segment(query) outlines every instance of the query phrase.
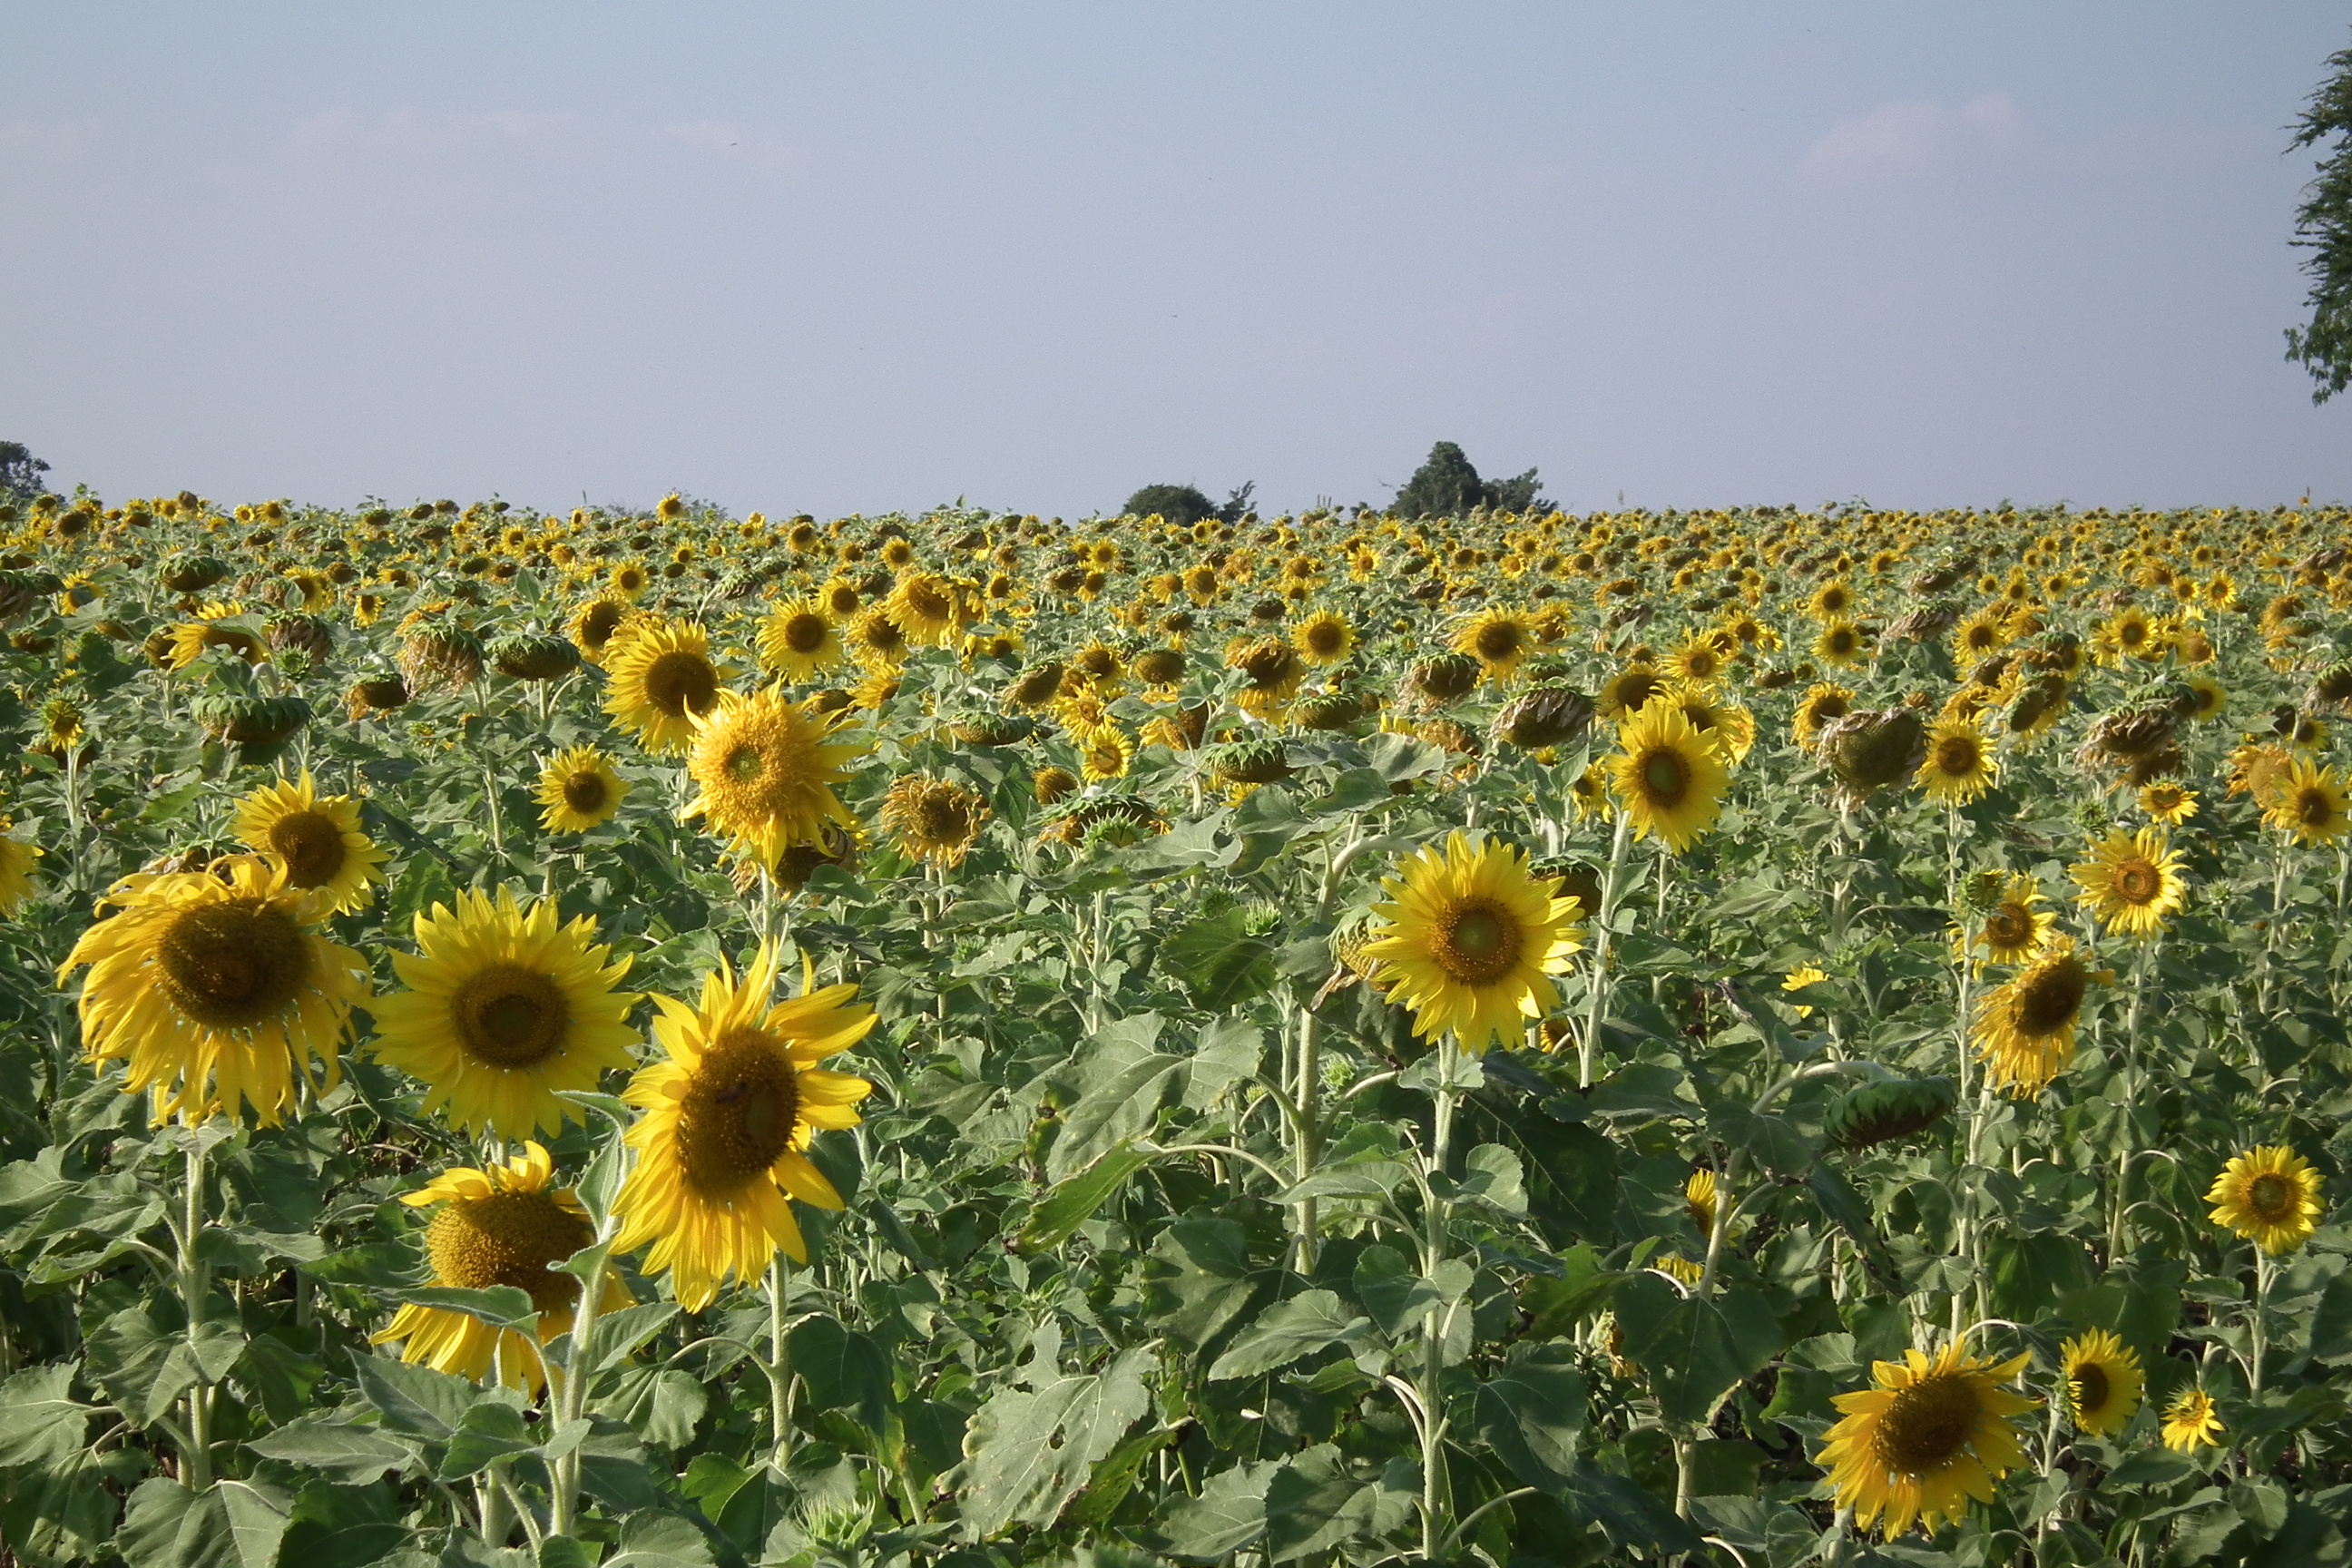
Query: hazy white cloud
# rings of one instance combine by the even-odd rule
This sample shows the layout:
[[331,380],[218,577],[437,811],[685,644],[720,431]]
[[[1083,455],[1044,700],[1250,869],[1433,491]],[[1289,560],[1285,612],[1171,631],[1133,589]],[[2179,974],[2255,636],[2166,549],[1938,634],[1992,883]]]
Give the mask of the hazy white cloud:
[[1818,180],[1843,182],[1902,173],[1923,167],[1941,154],[1976,145],[2012,145],[2023,138],[2026,121],[2014,100],[2005,92],[1992,92],[1972,99],[1953,111],[1936,100],[1914,100],[1886,103],[1861,116],[1840,121],[1812,143],[1803,161],[1801,172]]

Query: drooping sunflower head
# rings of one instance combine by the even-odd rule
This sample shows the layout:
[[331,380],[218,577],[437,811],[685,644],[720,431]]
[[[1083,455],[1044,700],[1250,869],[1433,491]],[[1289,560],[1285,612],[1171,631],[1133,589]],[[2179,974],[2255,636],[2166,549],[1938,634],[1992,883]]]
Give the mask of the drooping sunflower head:
[[877,605],[857,612],[849,621],[844,642],[859,661],[875,668],[892,668],[904,662],[913,644],[887,605]]
[[1279,636],[1241,640],[1226,651],[1226,666],[1241,672],[1246,680],[1236,699],[1245,710],[1263,717],[1276,714],[1294,697],[1303,682],[1307,667],[1289,640]]
[[2070,937],[2049,935],[2038,954],[2010,981],[1986,995],[1970,1037],[1987,1066],[1990,1084],[2021,1099],[2036,1097],[2072,1062],[2081,1010],[2096,976],[2084,964]]
[[594,1090],[604,1071],[628,1066],[634,1036],[625,1020],[638,995],[615,989],[631,964],[594,941],[595,922],[585,915],[563,924],[552,899],[520,907],[510,890],[501,888],[495,899],[476,890],[459,894],[455,910],[441,904],[415,917],[417,954],[394,954],[394,966],[405,989],[369,1004],[377,1026],[374,1055],[425,1084],[425,1110],[445,1111],[458,1127],[515,1139],[558,1129],[579,1115],[560,1095]]
[[[314,933],[310,925],[328,911],[324,891],[292,889],[286,862],[272,855],[225,858],[207,869],[142,874],[124,879],[104,901],[120,911],[85,930],[59,973],[89,964],[79,1001],[84,1047],[94,1058],[127,1060],[126,1091],[154,1090],[156,1121],[177,1115],[192,1122],[252,1107],[263,1125],[275,1125],[296,1099],[298,1082],[325,1089],[339,1080],[338,1047],[352,1005],[366,994],[366,966],[357,954]],[[323,1060],[323,1073],[312,1074],[313,1057]]]
[[2299,1248],[2313,1234],[2323,1210],[2321,1176],[2302,1157],[2284,1146],[2262,1146],[2234,1155],[2216,1179],[2205,1197],[2214,1205],[2209,1218],[2275,1256]]
[[1990,789],[1997,771],[1981,728],[1971,721],[1947,719],[1932,726],[1927,737],[1927,754],[1915,777],[1928,795],[1938,804],[1956,806],[1975,800]]
[[2186,906],[2187,889],[2179,870],[2184,858],[2179,851],[2168,851],[2162,828],[2151,825],[2132,835],[2113,833],[2094,847],[2091,858],[2071,868],[2081,889],[2078,900],[2101,919],[2107,931],[2140,938],[2161,934],[2166,919]]
[[1858,1528],[1878,1524],[1889,1541],[1917,1522],[1930,1531],[1964,1515],[1969,1499],[1991,1501],[1994,1480],[2026,1461],[2011,1419],[2038,1402],[2003,1388],[2028,1363],[2026,1354],[1999,1363],[1968,1355],[1957,1342],[1931,1356],[1916,1349],[1906,1350],[1905,1361],[1875,1363],[1873,1388],[1832,1397],[1843,1417],[1831,1430],[1815,1461],[1828,1470],[1839,1506],[1853,1508]]
[[1390,1001],[1413,1009],[1415,1033],[1428,1038],[1450,1032],[1465,1049],[1482,1052],[1492,1039],[1514,1040],[1526,1019],[1538,1017],[1559,1002],[1551,976],[1563,972],[1578,946],[1576,900],[1554,896],[1553,884],[1532,874],[1524,855],[1492,841],[1479,843],[1456,831],[1442,848],[1433,846],[1416,851],[1383,886],[1389,900],[1374,907],[1380,924],[1364,952],[1383,964]]
[[541,824],[545,831],[557,834],[583,834],[615,816],[631,786],[617,773],[611,759],[596,746],[577,746],[557,753],[538,779],[534,798],[542,806]]
[[814,699],[793,704],[772,688],[747,697],[730,691],[697,720],[687,768],[699,793],[682,816],[703,818],[709,828],[764,867],[772,868],[786,847],[815,841],[824,821],[850,826],[854,819],[835,791],[848,777],[847,763],[871,744],[865,737],[839,735],[840,713],[821,710]]
[[692,742],[698,718],[712,710],[724,689],[725,671],[710,658],[708,632],[700,626],[658,623],[635,630],[605,657],[610,678],[605,710],[649,751],[659,753],[682,752]]
[[[440,1205],[425,1230],[425,1247],[436,1287],[472,1289],[509,1287],[527,1291],[538,1316],[535,1336],[542,1345],[571,1331],[581,1294],[578,1279],[553,1268],[594,1241],[594,1229],[574,1193],[551,1186],[552,1164],[543,1146],[526,1141],[521,1154],[502,1165],[451,1169],[401,1200],[410,1206]],[[540,1357],[518,1331],[499,1329],[464,1313],[410,1303],[371,1342],[404,1342],[403,1360],[479,1382],[495,1375],[504,1384],[535,1392],[542,1383]],[[617,1274],[609,1274],[599,1310],[626,1306],[633,1298]]]
[[790,681],[803,681],[841,666],[847,658],[834,616],[821,601],[814,598],[796,598],[779,604],[762,622],[758,638],[761,665]]
[[1710,1236],[1715,1226],[1720,1193],[1718,1179],[1712,1170],[1701,1169],[1694,1172],[1687,1179],[1685,1187],[1685,1213],[1701,1236]]
[[1608,762],[1612,792],[1640,838],[1655,834],[1675,853],[1684,852],[1714,824],[1730,775],[1722,759],[1676,704],[1652,702],[1620,729],[1620,752]]
[[308,769],[295,784],[281,780],[248,794],[238,802],[232,829],[248,847],[275,855],[286,862],[289,886],[301,890],[320,889],[329,911],[342,914],[367,902],[373,885],[383,880],[382,868],[388,856],[359,830],[360,804],[347,796],[319,797]]
[[893,782],[880,812],[881,824],[897,837],[902,848],[914,858],[946,868],[959,865],[976,841],[991,810],[981,795],[953,782],[911,773]]
[[2092,1436],[2106,1437],[2120,1430],[2137,1410],[2144,1388],[2144,1374],[2137,1354],[2108,1331],[2095,1329],[2063,1344],[2061,1373],[2075,1428]]

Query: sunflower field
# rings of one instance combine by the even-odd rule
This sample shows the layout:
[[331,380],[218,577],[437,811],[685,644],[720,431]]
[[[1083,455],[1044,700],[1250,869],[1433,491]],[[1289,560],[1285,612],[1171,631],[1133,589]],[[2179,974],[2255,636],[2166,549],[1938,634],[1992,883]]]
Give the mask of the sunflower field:
[[2351,815],[2335,728],[2352,713],[2352,520],[2335,510],[1735,511],[1051,520],[989,511],[740,521],[672,498],[649,512],[103,500],[85,492],[0,510],[0,1542],[12,1563],[178,1568],[1308,1564],[2295,1564],[2352,1562]]

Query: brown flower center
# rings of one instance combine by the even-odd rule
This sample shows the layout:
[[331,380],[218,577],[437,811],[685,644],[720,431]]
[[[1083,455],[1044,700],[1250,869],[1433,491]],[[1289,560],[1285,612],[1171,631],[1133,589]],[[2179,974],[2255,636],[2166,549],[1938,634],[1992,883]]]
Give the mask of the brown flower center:
[[2105,1370],[2095,1363],[2084,1363],[2077,1367],[2071,1376],[2072,1395],[2076,1411],[2084,1415],[2095,1415],[2105,1404],[2111,1393],[2111,1384]]
[[268,830],[269,847],[287,862],[290,885],[307,889],[329,883],[342,868],[348,855],[341,829],[326,815],[310,810],[285,815],[273,823]]
[[1916,1477],[1933,1473],[1960,1456],[1969,1442],[1983,1409],[1972,1380],[1959,1373],[1934,1373],[1898,1391],[1880,1418],[1873,1441],[1873,1452],[1892,1476]]
[[782,629],[782,643],[793,653],[804,656],[814,655],[823,647],[830,627],[823,616],[808,612],[799,612],[787,618]]
[[2015,903],[2005,903],[1985,922],[1985,932],[1990,945],[2006,950],[2012,950],[2022,946],[2032,936],[2033,923],[2031,913],[2024,906]]
[[567,1258],[594,1239],[591,1226],[544,1192],[505,1192],[480,1198],[453,1200],[442,1205],[427,1230],[425,1246],[438,1284],[477,1289],[507,1285],[528,1291],[540,1312],[556,1311],[576,1304],[579,1283],[569,1276],[551,1272],[549,1266]]
[[1345,641],[1346,628],[1337,622],[1316,622],[1307,629],[1306,640],[1309,649],[1319,657],[1332,657],[1339,652]]
[[157,955],[163,991],[182,1015],[208,1028],[247,1029],[281,1016],[310,980],[311,957],[302,933],[290,914],[257,899],[205,904],[178,915],[158,942]]
[[1644,753],[1637,772],[1648,805],[1659,809],[1670,810],[1679,805],[1689,792],[1691,777],[1687,762],[1679,752],[1670,748],[1658,748]]
[[707,658],[689,651],[677,650],[659,655],[646,669],[643,685],[647,701],[674,719],[704,712],[714,704],[719,687],[717,673]]
[[2156,867],[2146,859],[2135,858],[2119,863],[2113,873],[2112,885],[2118,899],[2130,905],[2144,906],[2155,900],[2161,891],[2162,879]]
[[781,1042],[755,1029],[725,1036],[709,1049],[693,1076],[680,1107],[677,1135],[678,1158],[684,1181],[699,1197],[724,1197],[766,1173],[791,1146],[800,1108],[798,1076]]
[[1516,971],[1524,950],[1524,936],[1512,911],[1489,899],[1473,897],[1451,908],[1440,915],[1432,955],[1451,980],[1474,986],[1493,984]]
[[1936,756],[1936,765],[1938,772],[1948,777],[1966,778],[1972,776],[1979,764],[1980,750],[1973,739],[1966,736],[1950,736],[1939,742]]
[[509,1070],[532,1068],[561,1049],[572,1018],[563,993],[548,975],[516,964],[503,963],[488,967],[467,977],[451,996],[450,1020],[467,1057],[486,1067]]
[[2030,1037],[2038,1038],[2054,1034],[2074,1022],[2088,988],[2088,972],[2070,952],[2056,961],[2027,970],[2015,980],[2014,1022],[2019,1031]]
[[610,795],[603,775],[593,770],[582,770],[572,773],[562,781],[562,793],[566,806],[574,813],[584,816],[599,812],[605,805]]
[[2288,1218],[2294,1207],[2292,1184],[2281,1175],[2267,1173],[2254,1178],[2245,1188],[2244,1204],[2249,1212],[2266,1224],[2277,1224]]

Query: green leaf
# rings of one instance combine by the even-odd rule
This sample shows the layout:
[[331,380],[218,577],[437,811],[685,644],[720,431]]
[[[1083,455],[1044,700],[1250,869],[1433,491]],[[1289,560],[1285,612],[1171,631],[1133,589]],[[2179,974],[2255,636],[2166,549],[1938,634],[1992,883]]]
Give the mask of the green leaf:
[[288,1522],[285,1510],[269,1494],[246,1482],[228,1479],[204,1492],[194,1492],[173,1479],[151,1478],[132,1491],[114,1543],[130,1568],[273,1568]]
[[610,1392],[591,1403],[591,1413],[608,1416],[642,1434],[649,1444],[665,1448],[677,1448],[690,1443],[708,1408],[709,1393],[702,1381],[687,1373],[672,1368],[633,1366],[623,1369]]
[[139,815],[139,821],[144,824],[166,824],[177,819],[203,795],[207,782],[200,776],[189,783],[152,797]]
[[1624,1355],[1643,1369],[1665,1416],[1686,1425],[1703,1420],[1725,1394],[1765,1365],[1783,1346],[1780,1328],[1764,1296],[1751,1287],[1736,1286],[1709,1300],[1684,1295],[1675,1283],[1654,1272],[1643,1271],[1618,1288],[1615,1314],[1624,1335]]
[[1474,1279],[1470,1266],[1459,1259],[1444,1260],[1434,1281],[1419,1275],[1415,1263],[1393,1247],[1379,1243],[1364,1248],[1351,1275],[1354,1293],[1383,1332],[1397,1340],[1419,1330],[1428,1310],[1467,1296]]
[[586,1370],[591,1376],[626,1360],[661,1331],[681,1311],[676,1301],[642,1303],[597,1315],[590,1331],[590,1348],[584,1359]]
[[224,1379],[244,1352],[245,1341],[233,1321],[207,1319],[192,1342],[184,1329],[163,1327],[142,1308],[128,1308],[110,1316],[89,1341],[85,1371],[132,1426],[144,1428],[169,1412],[173,1403],[202,1381],[217,1382]]
[[75,1401],[69,1394],[75,1369],[69,1364],[57,1363],[26,1368],[0,1384],[0,1467],[37,1467],[65,1462],[83,1447],[89,1416],[98,1413],[98,1407]]
[[467,1410],[448,1442],[446,1451],[436,1471],[436,1479],[450,1481],[472,1477],[494,1464],[535,1449],[521,1412],[506,1404],[484,1402]]
[[1391,1458],[1378,1477],[1359,1477],[1338,1447],[1327,1444],[1312,1447],[1290,1458],[1271,1477],[1265,1495],[1266,1553],[1269,1563],[1286,1563],[1360,1539],[1380,1539],[1402,1525],[1419,1491],[1419,1467],[1406,1458]]
[[1060,1245],[1099,1209],[1134,1173],[1149,1163],[1151,1157],[1123,1142],[1108,1150],[1082,1171],[1054,1186],[1034,1210],[1013,1241],[1014,1250],[1026,1253],[1047,1251]]
[[1810,1172],[1806,1183],[1826,1217],[1844,1230],[1856,1244],[1872,1276],[1883,1288],[1893,1289],[1899,1273],[1862,1198],[1840,1172],[1827,1165],[1818,1165]]
[[408,1528],[402,1519],[395,1492],[381,1482],[361,1487],[318,1479],[305,1486],[295,1502],[279,1550],[280,1563],[303,1568],[371,1568],[409,1538]]
[[1587,1388],[1581,1374],[1575,1370],[1572,1346],[1515,1344],[1504,1366],[1478,1388],[1474,1408],[1477,1435],[1523,1483],[1555,1492],[1572,1479],[1587,1406]]
[[1222,1217],[1178,1219],[1156,1238],[1146,1264],[1145,1312],[1169,1337],[1188,1349],[1202,1350],[1257,1303],[1272,1294],[1282,1274],[1278,1267],[1253,1265],[1248,1256],[1248,1233],[1238,1222]]
[[1102,1373],[1058,1377],[1034,1390],[1007,1385],[998,1389],[973,1417],[963,1445],[971,1468],[963,1503],[965,1526],[973,1538],[988,1539],[1013,1522],[1048,1524],[1085,1484],[1094,1463],[1106,1456],[1150,1404],[1142,1374],[1153,1363],[1150,1352],[1122,1352]]
[[1056,1522],[1057,1530],[1082,1529],[1105,1524],[1131,1492],[1146,1459],[1179,1440],[1186,1428],[1172,1426],[1136,1435],[1122,1441],[1094,1466],[1086,1488],[1067,1504]]
[[1280,1465],[1275,1461],[1244,1461],[1209,1478],[1196,1497],[1178,1500],[1167,1512],[1162,1524],[1162,1544],[1171,1555],[1199,1561],[1223,1561],[1257,1541],[1266,1531],[1266,1492]]
[[786,1337],[790,1366],[803,1381],[814,1410],[848,1409],[871,1433],[881,1434],[893,1389],[889,1359],[868,1335],[848,1329],[831,1316],[815,1316],[801,1321]]
[[1207,1011],[1227,1012],[1272,989],[1277,978],[1272,941],[1248,933],[1244,911],[1237,908],[1187,924],[1160,942],[1160,963],[1183,984],[1195,1005]]
[[446,1441],[457,1427],[467,1411],[482,1398],[481,1389],[467,1380],[385,1356],[356,1353],[352,1358],[354,1377],[363,1400],[382,1417],[384,1429],[432,1441]]
[[1339,1342],[1352,1338],[1371,1326],[1370,1318],[1348,1312],[1335,1291],[1312,1289],[1268,1309],[1220,1356],[1208,1373],[1211,1381],[1225,1381],[1255,1376],[1271,1372]]
[[1636,1548],[1664,1553],[1704,1553],[1704,1546],[1697,1533],[1665,1504],[1628,1478],[1602,1472],[1588,1465],[1580,1465],[1567,1489],[1567,1497],[1577,1511],[1599,1523],[1612,1543],[1621,1549]]
[[309,1415],[248,1440],[247,1447],[262,1457],[328,1472],[356,1484],[366,1484],[389,1474],[403,1473],[417,1459],[415,1448],[377,1428],[358,1425],[324,1415]]
[[1233,1084],[1245,1080],[1258,1072],[1265,1054],[1265,1033],[1255,1025],[1240,1016],[1229,1016],[1215,1019],[1202,1030],[1191,1053],[1181,1102],[1190,1109],[1204,1111],[1209,1110]]
[[1125,1065],[1098,1087],[1091,1088],[1071,1109],[1047,1158],[1048,1175],[1056,1182],[1068,1178],[1123,1141],[1143,1137],[1152,1131],[1160,1109],[1187,1069],[1186,1058],[1153,1052]]
[[647,1510],[623,1521],[616,1555],[608,1559],[604,1568],[710,1568],[717,1562],[709,1540],[695,1521],[677,1514]]
[[1488,1143],[1474,1147],[1465,1157],[1465,1173],[1455,1194],[1459,1199],[1483,1204],[1510,1217],[1525,1215],[1528,1205],[1523,1165],[1517,1154],[1503,1145]]
[[514,1286],[497,1286],[483,1289],[426,1286],[380,1289],[379,1293],[396,1302],[458,1313],[497,1328],[535,1334],[538,1314],[529,1293]]

